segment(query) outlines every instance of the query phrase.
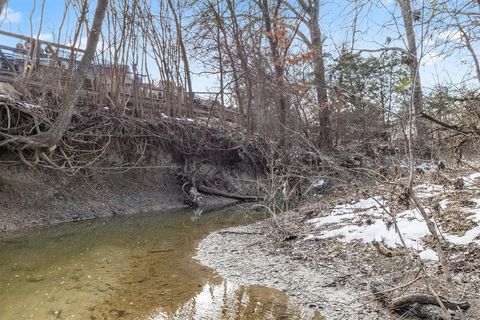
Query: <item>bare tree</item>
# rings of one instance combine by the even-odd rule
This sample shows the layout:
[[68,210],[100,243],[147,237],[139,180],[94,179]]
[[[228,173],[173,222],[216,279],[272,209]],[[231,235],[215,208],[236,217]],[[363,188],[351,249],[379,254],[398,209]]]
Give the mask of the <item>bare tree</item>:
[[[419,58],[417,50],[417,44],[414,27],[414,21],[420,19],[418,11],[415,14],[415,18],[411,5],[411,0],[397,0],[400,6],[407,40],[407,48],[408,54],[405,58],[410,70],[411,79],[415,83],[412,87],[413,91],[413,102],[415,114],[418,115],[423,111],[423,95],[419,69]],[[415,121],[416,128],[419,141],[422,145],[425,141],[426,137],[425,138],[426,133],[424,125],[421,122]]]
[[168,4],[173,15],[175,23],[177,35],[184,67],[185,71],[185,76],[187,84],[187,103],[189,116],[193,116],[193,92],[189,62],[186,47],[183,38],[183,34],[181,22],[178,14],[176,9],[173,4],[172,0],[168,0]]
[[[241,37],[241,33],[236,13],[234,8],[234,4],[232,0],[227,0],[227,6],[231,16],[232,24],[232,33],[237,55],[240,62],[242,73],[244,74],[247,94],[246,119],[247,117],[247,130],[250,134],[253,130],[252,107],[253,91],[253,83],[251,73],[248,64],[246,56],[245,47]],[[238,95],[240,99],[240,90],[238,90]],[[242,112],[242,117],[246,113]]]
[[102,28],[102,26],[109,2],[108,0],[98,0],[91,29],[88,38],[86,48],[79,65],[69,80],[67,87],[67,92],[64,98],[62,107],[58,117],[50,129],[46,132],[38,134],[32,137],[34,144],[38,144],[49,147],[56,145],[61,139],[66,131],[71,121],[82,87],[87,75],[90,66],[95,56],[97,46]]
[[288,102],[284,93],[285,81],[285,71],[284,60],[283,58],[286,51],[284,47],[281,46],[280,42],[281,32],[279,29],[279,18],[280,8],[282,4],[282,0],[278,0],[274,2],[273,11],[272,13],[269,6],[269,1],[265,0],[259,0],[257,3],[261,11],[265,30],[269,44],[274,67],[276,92],[278,93],[277,104],[279,121],[280,129],[279,127],[280,135],[279,146],[284,147],[286,143],[286,137],[288,106]]
[[328,101],[325,71],[325,64],[323,54],[323,39],[319,20],[320,4],[320,0],[299,0],[298,2],[303,12],[299,12],[290,4],[287,5],[307,27],[310,34],[310,40],[306,43],[310,50],[314,51],[314,85],[316,89],[316,95],[318,106],[318,118],[320,130],[320,136],[319,145],[324,148],[329,148],[332,144],[331,124],[330,115],[330,109],[328,105]]

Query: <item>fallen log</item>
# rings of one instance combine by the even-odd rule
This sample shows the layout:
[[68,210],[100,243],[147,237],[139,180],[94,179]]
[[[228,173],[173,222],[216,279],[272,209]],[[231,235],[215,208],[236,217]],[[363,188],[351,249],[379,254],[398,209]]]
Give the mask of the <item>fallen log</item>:
[[467,301],[459,302],[453,302],[446,299],[442,297],[436,298],[435,296],[427,294],[415,293],[392,299],[389,305],[391,309],[396,311],[404,309],[409,307],[414,304],[433,305],[441,307],[439,300],[440,300],[444,307],[451,310],[464,310],[469,309],[470,305]]
[[197,189],[200,192],[207,194],[219,196],[227,198],[235,199],[236,200],[249,202],[262,201],[264,200],[264,197],[258,196],[250,196],[246,195],[234,194],[214,189],[206,187],[202,185],[199,185]]
[[[392,311],[403,314],[407,311],[409,315],[415,315],[422,319],[439,320],[446,320],[451,319],[447,312],[443,308],[454,310],[464,310],[470,307],[469,303],[464,301],[460,302],[452,302],[440,296],[438,297],[428,294],[420,293],[414,293],[402,296],[403,297],[394,297],[394,291],[407,288],[423,277],[417,277],[405,284],[395,287],[393,287],[383,281],[372,281],[370,284],[370,288],[374,294],[377,300]],[[440,306],[440,301],[443,306]]]

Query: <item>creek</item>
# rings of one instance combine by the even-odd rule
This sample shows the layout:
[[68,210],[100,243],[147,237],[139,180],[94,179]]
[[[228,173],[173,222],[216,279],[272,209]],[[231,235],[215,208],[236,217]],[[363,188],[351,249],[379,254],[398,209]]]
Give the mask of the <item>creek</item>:
[[243,286],[226,281],[192,258],[199,241],[214,230],[252,222],[261,218],[257,213],[251,213],[238,207],[206,212],[187,210],[174,210],[72,223],[25,231],[0,238],[0,320],[34,319],[213,319],[321,319],[321,316],[308,316],[282,292],[269,288],[257,286]]

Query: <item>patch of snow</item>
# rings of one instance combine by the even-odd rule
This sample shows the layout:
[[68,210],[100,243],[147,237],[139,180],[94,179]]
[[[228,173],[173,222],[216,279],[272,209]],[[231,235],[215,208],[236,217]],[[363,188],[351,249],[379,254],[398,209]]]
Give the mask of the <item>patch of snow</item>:
[[326,180],[322,179],[319,178],[319,179],[314,180],[310,185],[307,190],[306,193],[307,194],[312,190],[321,190],[325,188],[328,184],[328,182]]
[[[341,237],[339,241],[349,242],[353,240],[360,240],[366,243],[370,243],[374,241],[380,241],[391,247],[396,247],[401,246],[400,236],[395,231],[393,225],[387,223],[382,219],[375,219],[372,224],[359,226],[357,225],[348,225],[338,229],[327,231],[321,234],[321,238]],[[421,250],[423,249],[418,240],[430,233],[429,232],[427,226],[420,214],[415,208],[411,210],[408,210],[398,215],[397,220],[398,227],[401,232],[407,247]]]
[[307,236],[302,240],[305,241],[312,241],[320,239],[320,237],[319,237],[311,234]]
[[447,208],[450,201],[448,199],[445,199],[441,200],[438,204],[441,209],[444,210]]
[[439,259],[437,254],[434,250],[430,249],[427,249],[420,252],[419,253],[419,257],[423,260],[427,260],[438,261]]
[[421,164],[416,166],[415,169],[420,172],[425,172],[436,171],[438,170],[438,166],[434,164],[430,163],[423,163]]
[[[480,240],[476,239],[480,236],[480,226],[478,226],[466,231],[462,236],[454,235],[445,235],[446,239],[451,242],[458,245],[465,245],[471,243],[475,243],[480,245]],[[467,218],[479,224],[480,222],[480,211],[477,209],[467,209],[462,211],[469,213],[473,213],[474,214]]]
[[[381,197],[372,197],[335,206],[326,216],[306,220],[316,228],[320,229],[317,235],[309,235],[306,239],[319,239],[336,238],[343,242],[350,242],[354,240],[370,243],[374,241],[382,242],[391,247],[403,247],[400,235],[396,232],[395,228],[389,216],[390,210],[385,200]],[[417,209],[411,209],[397,214],[396,219],[398,227],[406,247],[417,251],[421,259],[428,260],[439,260],[436,251],[422,247],[421,239],[430,234],[424,219]],[[467,230],[461,235],[443,234],[444,238],[454,244],[461,245],[474,243],[480,246],[480,198],[470,200],[475,203],[475,208],[457,208],[469,215],[466,219],[470,219],[479,225]],[[451,191],[449,187],[430,183],[424,183],[415,187],[418,198],[441,197],[441,201],[437,203],[443,210],[447,209],[451,202],[446,191]],[[476,179],[480,178],[480,172],[463,177],[466,185],[473,185]],[[354,218],[368,217],[368,225]],[[431,209],[426,208],[428,215]],[[326,225],[330,227],[321,228]]]
[[41,106],[28,103],[23,103],[24,106],[29,109],[35,109],[42,108]]
[[480,173],[478,172],[477,172],[470,175],[463,177],[464,183],[465,181],[465,186],[472,186],[475,182],[476,179],[480,177]]
[[389,209],[386,205],[386,201],[381,197],[371,197],[366,199],[361,199],[357,201],[353,201],[349,204],[344,204],[335,206],[331,212],[333,215],[350,213],[357,212],[363,212],[372,214],[379,213],[384,213],[385,209],[388,213]]
[[353,219],[359,214],[364,214],[375,217],[381,217],[382,214],[389,212],[389,208],[385,206],[385,200],[381,197],[371,197],[373,198],[362,199],[353,202],[349,204],[344,204],[335,206],[330,212],[329,215],[308,220],[307,219],[307,223],[311,223],[317,228],[324,225],[343,222],[343,221]]
[[[380,197],[373,197],[348,204],[338,205],[326,216],[308,220],[307,222],[313,224],[316,228],[333,223],[338,223],[355,218],[358,213],[363,213],[374,219],[372,223],[365,225],[347,224],[334,229],[321,232],[318,236],[310,235],[303,240],[335,238],[338,237],[341,242],[350,242],[354,240],[359,240],[365,243],[370,243],[376,241],[382,242],[391,247],[401,247],[402,243],[400,236],[395,230],[394,226],[382,219],[389,210],[385,205],[385,200]],[[415,209],[411,209],[403,212],[397,215],[397,224],[406,246],[419,251],[425,259],[435,260],[436,256],[434,256],[422,247],[420,243],[420,239],[429,234],[428,228],[424,220],[419,211]]]
[[478,226],[465,232],[466,233],[462,236],[452,235],[445,235],[445,238],[449,241],[455,244],[460,245],[465,245],[473,242],[480,245],[480,241],[475,239],[480,235],[480,226]]
[[326,181],[323,179],[317,179],[313,181],[310,187],[311,188],[322,188],[326,185]]
[[324,225],[328,224],[337,223],[343,222],[343,221],[355,218],[355,214],[351,213],[347,213],[345,214],[329,215],[329,216],[307,220],[307,222],[313,224],[317,228]]
[[194,122],[194,120],[190,118],[177,118],[179,117],[175,118],[175,120],[181,121]]
[[168,118],[168,116],[164,113],[162,111],[161,116],[163,118]]

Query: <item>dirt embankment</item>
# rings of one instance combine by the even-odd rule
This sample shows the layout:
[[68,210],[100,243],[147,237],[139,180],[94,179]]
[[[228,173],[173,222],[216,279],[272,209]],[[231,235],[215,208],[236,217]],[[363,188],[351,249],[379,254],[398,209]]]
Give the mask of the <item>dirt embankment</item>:
[[[146,120],[102,114],[80,113],[75,116],[69,129],[62,140],[54,149],[30,149],[16,144],[15,139],[0,139],[0,176],[0,232],[6,232],[32,226],[45,225],[153,210],[184,207],[187,194],[191,185],[225,195],[220,197],[203,194],[200,204],[204,208],[236,202],[227,195],[251,197],[259,193],[257,181],[265,172],[263,153],[264,144],[258,140],[247,139],[240,131],[198,121],[165,117],[161,119]],[[44,122],[43,132],[52,121],[54,112],[39,106],[32,107],[19,101],[7,101],[0,105],[0,116],[13,114],[11,122],[19,124],[9,129],[5,136],[13,134],[17,136],[26,135],[29,128]]]
[[[80,174],[73,176],[68,176],[60,172],[49,170],[36,169],[21,165],[10,166],[2,165],[0,171],[0,232],[9,232],[28,227],[39,226],[119,215],[133,214],[141,212],[185,207],[184,194],[174,173],[170,170],[148,169],[134,169],[126,173],[116,174]],[[204,207],[220,206],[233,202],[229,199],[210,196],[204,196]]]

